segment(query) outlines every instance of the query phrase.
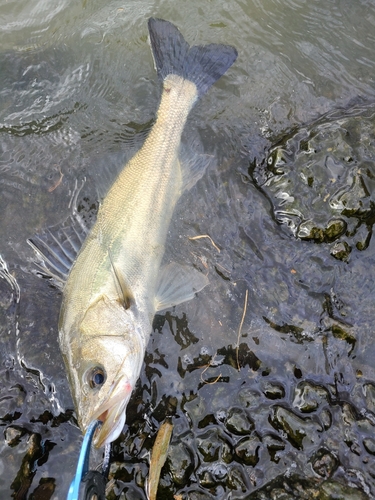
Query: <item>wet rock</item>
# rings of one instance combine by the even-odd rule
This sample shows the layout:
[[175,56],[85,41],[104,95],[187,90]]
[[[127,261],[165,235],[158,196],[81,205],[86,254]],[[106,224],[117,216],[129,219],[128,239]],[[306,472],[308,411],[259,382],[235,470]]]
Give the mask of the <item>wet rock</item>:
[[[320,243],[338,242],[330,251],[336,259],[347,260],[351,249],[356,243],[353,238],[358,230],[365,231],[370,234],[375,208],[374,176],[375,138],[374,117],[352,116],[315,124],[309,128],[302,128],[293,135],[287,137],[271,150],[267,160],[262,164],[257,166],[254,172],[255,181],[272,202],[275,218],[292,232],[295,237]],[[349,237],[348,241],[341,241],[342,236]],[[367,237],[362,234],[361,240],[366,241]],[[371,221],[370,225],[365,222]]]
[[244,494],[247,490],[247,481],[242,469],[236,466],[235,466],[230,469],[227,479],[227,484],[230,490],[238,491],[239,490],[243,492]]
[[319,481],[313,478],[311,479],[299,477],[298,475],[294,474],[288,476],[284,475],[278,476],[261,488],[251,494],[247,498],[247,500],[293,500],[297,499],[304,500],[309,500],[317,498],[320,498],[318,489],[319,485]]
[[342,420],[344,427],[344,441],[352,453],[358,456],[362,455],[362,449],[361,445],[359,441],[359,437],[357,425],[358,424],[355,409],[349,403],[344,403],[342,406]]
[[285,390],[283,386],[281,384],[277,383],[266,382],[263,387],[263,392],[265,396],[269,399],[274,400],[281,399],[285,397]]
[[345,485],[333,480],[329,480],[321,482],[319,479],[311,478],[303,478],[295,474],[289,476],[281,475],[277,477],[266,485],[249,495],[246,500],[296,500],[294,499],[307,500],[315,499],[324,500],[368,500],[369,496],[355,488]]
[[203,434],[197,437],[197,447],[200,454],[205,462],[213,462],[218,460],[222,460],[227,463],[231,463],[233,454],[231,450],[231,446],[229,442],[219,435],[218,429],[211,429]]
[[362,251],[366,250],[368,247],[371,240],[372,233],[367,230],[369,229],[365,226],[361,226],[357,231],[356,237],[358,240],[355,245],[357,249],[357,250]]
[[12,422],[18,419],[23,414],[19,410],[24,403],[26,396],[26,392],[24,388],[19,384],[15,384],[9,388],[5,384],[0,390],[0,421],[7,422]]
[[238,347],[236,346],[229,345],[226,347],[218,349],[217,353],[219,356],[223,356],[223,363],[231,366],[237,370],[239,367],[243,367],[247,366],[254,371],[256,371],[261,367],[261,362],[254,353],[255,352],[251,351],[247,343],[241,343]]
[[111,462],[109,474],[109,478],[122,481],[126,483],[130,483],[134,478],[134,469],[132,464],[128,464],[120,462]]
[[[289,338],[293,338],[295,342],[300,343],[307,341],[312,341],[313,337],[310,331],[295,325],[289,324],[283,323],[285,324],[278,324],[272,321],[265,317],[263,319],[276,331],[282,334],[292,336]],[[269,372],[263,372],[262,375],[265,376],[269,374]]]
[[344,329],[343,327],[337,324],[333,324],[331,327],[331,330],[334,337],[345,341],[349,344],[350,348],[350,353],[354,348],[356,343],[356,339],[350,332],[348,327]]
[[333,500],[331,499],[340,500],[368,500],[368,496],[364,493],[355,488],[350,487],[337,482],[332,480],[324,482],[321,486],[319,499],[324,500]]
[[332,423],[332,416],[330,410],[326,409],[325,409],[320,412],[320,420],[323,426],[324,430],[328,430],[331,427]]
[[256,391],[247,387],[245,387],[239,392],[238,397],[241,404],[246,408],[254,408],[259,406],[261,395]]
[[346,262],[348,259],[351,252],[351,248],[347,242],[343,241],[344,242],[338,242],[334,244],[331,248],[330,252],[332,256],[338,260],[340,260]]
[[365,438],[363,441],[364,449],[365,447],[366,451],[372,455],[375,455],[375,440],[371,438]]
[[371,383],[365,383],[363,386],[363,392],[365,397],[367,409],[373,413],[375,414],[375,384]]
[[207,488],[211,488],[219,484],[225,484],[228,472],[227,466],[224,463],[216,462],[208,466],[202,467],[198,469],[197,474],[200,483],[203,487]]
[[199,480],[200,484],[205,488],[211,488],[215,486],[216,482],[216,481],[211,471],[207,470],[202,470],[197,473]]
[[334,219],[330,221],[329,220],[325,233],[325,240],[329,242],[333,242],[343,234],[344,234],[347,228],[347,224],[344,220],[340,219]]
[[29,500],[50,500],[55,490],[56,485],[55,484],[55,480],[54,478],[50,478],[46,477],[48,478],[41,478],[39,482],[39,484],[32,493],[29,498]]
[[312,240],[319,243],[324,242],[325,238],[325,233],[323,229],[315,226],[313,221],[309,220],[301,223],[296,233],[297,237],[301,239]]
[[272,425],[277,429],[284,431],[288,437],[289,442],[296,448],[302,450],[303,448],[303,443],[305,438],[310,442],[316,442],[320,439],[318,433],[323,430],[320,425],[309,418],[302,418],[296,415],[292,412],[278,405],[274,410],[271,420]]
[[189,490],[182,496],[175,495],[175,496],[174,500],[213,500],[217,498],[215,495],[211,495],[207,492],[203,492],[198,490],[195,488],[196,489],[191,489]]
[[337,458],[329,451],[325,449],[319,449],[314,455],[311,460],[313,469],[316,473],[324,478],[330,478],[334,472],[337,468],[339,464]]
[[[203,419],[207,419],[208,410],[207,412],[206,404],[203,398],[195,394],[189,396],[189,399],[186,401],[182,400],[182,407],[184,411],[188,414],[190,419],[194,422],[198,422]],[[209,421],[215,422],[214,417]],[[207,426],[208,424],[201,426],[201,428]]]
[[47,440],[42,443],[41,436],[38,434],[31,434],[28,441],[28,447],[26,453],[23,458],[21,466],[16,477],[12,483],[10,488],[14,491],[13,498],[20,499],[26,498],[26,496],[32,483],[33,478],[35,474],[35,466],[37,462],[39,466],[47,461],[50,450],[56,445]]
[[267,435],[263,437],[263,443],[267,448],[270,458],[273,462],[278,463],[280,459],[279,452],[283,451],[285,448],[285,444],[282,439],[278,436],[274,435]]
[[166,465],[173,481],[177,485],[181,486],[185,485],[187,480],[190,476],[193,471],[194,467],[194,462],[193,455],[192,451],[188,448],[186,444],[178,443],[172,443],[169,447],[167,460]]
[[310,382],[302,382],[297,385],[295,392],[295,396],[293,402],[293,406],[302,412],[306,413],[310,413],[316,411],[323,403],[327,403],[329,396],[328,391],[323,387],[317,385]]
[[149,432],[147,432],[147,430],[140,428],[138,434],[134,435],[130,435],[128,439],[126,440],[125,445],[127,449],[130,456],[137,456],[142,450],[146,440],[147,440],[149,436]]
[[[106,487],[106,500],[116,500],[119,498],[126,500],[136,500],[144,498],[145,481],[149,473],[149,463],[138,461],[135,463],[123,462],[115,461],[111,462],[109,476],[109,480]],[[161,478],[161,484],[166,479]]]
[[256,436],[250,436],[252,437],[247,437],[240,440],[235,447],[235,453],[238,460],[242,463],[249,466],[254,466],[258,463],[259,459],[259,451],[261,444],[260,439]]
[[5,442],[6,442],[8,446],[13,447],[19,444],[19,443],[21,439],[27,432],[26,430],[20,427],[12,426],[8,426],[4,432]]
[[246,411],[241,408],[234,407],[229,410],[226,418],[224,423],[229,432],[238,435],[245,435],[249,434],[254,428],[254,423],[247,414]]

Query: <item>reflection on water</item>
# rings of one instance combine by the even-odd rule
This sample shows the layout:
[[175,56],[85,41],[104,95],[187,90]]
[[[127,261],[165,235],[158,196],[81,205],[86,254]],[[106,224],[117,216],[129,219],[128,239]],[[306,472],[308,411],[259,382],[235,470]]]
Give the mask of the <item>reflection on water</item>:
[[[160,92],[147,41],[147,20],[151,15],[173,21],[191,43],[228,43],[236,46],[240,55],[235,65],[194,109],[183,137],[187,144],[198,139],[215,160],[203,179],[181,199],[171,226],[166,255],[180,262],[187,261],[208,273],[210,284],[196,299],[156,318],[141,377],[128,411],[128,424],[114,448],[110,498],[145,498],[144,483],[149,468],[145,451],[150,449],[160,421],[172,414],[174,427],[170,452],[160,480],[162,498],[270,498],[287,493],[296,499],[303,488],[308,498],[371,498],[375,495],[374,468],[375,383],[373,333],[374,260],[372,232],[372,169],[360,173],[367,183],[358,187],[366,214],[356,211],[357,225],[340,229],[340,239],[366,242],[362,249],[352,245],[350,254],[340,261],[329,254],[333,243],[324,237],[305,242],[280,226],[274,211],[290,203],[263,188],[259,175],[271,151],[278,152],[312,130],[310,124],[324,115],[345,117],[347,111],[359,106],[363,117],[374,103],[375,8],[370,2],[286,0],[211,2],[61,2],[52,7],[48,1],[1,2],[0,107],[0,316],[1,359],[0,420],[4,438],[0,445],[0,498],[64,499],[74,471],[81,435],[75,424],[72,404],[57,341],[57,321],[61,299],[59,290],[36,276],[27,238],[68,218],[76,183],[84,182],[79,202],[83,216],[90,218],[114,174],[141,143],[152,123]],[[293,198],[301,188],[305,167],[300,150],[287,170],[292,190],[282,189]],[[342,133],[325,135],[320,130],[314,137],[316,150],[322,143],[338,155],[347,141]],[[336,185],[350,180],[340,175],[338,157],[319,173]],[[299,202],[308,210],[319,205],[319,220],[327,221],[319,198]],[[370,141],[373,133],[368,121],[358,122]],[[239,329],[247,295],[247,309],[243,327]],[[207,239],[188,239],[208,233],[216,246]]]

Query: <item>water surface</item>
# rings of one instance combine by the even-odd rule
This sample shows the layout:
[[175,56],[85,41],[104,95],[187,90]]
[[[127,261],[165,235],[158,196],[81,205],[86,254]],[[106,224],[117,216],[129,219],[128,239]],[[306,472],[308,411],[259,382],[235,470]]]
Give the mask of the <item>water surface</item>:
[[[371,238],[365,251],[353,248],[347,261],[335,259],[330,253],[330,244],[299,240],[275,219],[271,200],[253,173],[264,167],[270,148],[321,118],[329,121],[356,110],[360,117],[374,105],[375,2],[277,0],[182,2],[61,1],[57,3],[33,0],[26,2],[0,2],[0,251],[3,261],[0,268],[1,359],[0,422],[4,433],[0,448],[0,498],[64,499],[73,474],[81,442],[57,341],[57,321],[62,294],[46,280],[35,276],[32,251],[25,241],[47,227],[63,223],[71,213],[71,202],[78,185],[81,189],[78,200],[82,213],[91,218],[114,175],[140,145],[155,118],[160,92],[147,39],[147,19],[153,15],[176,23],[190,44],[227,43],[236,46],[240,56],[233,67],[192,110],[183,140],[214,159],[204,178],[179,201],[167,244],[167,258],[190,263],[208,274],[211,283],[196,299],[156,318],[140,381],[128,412],[128,425],[115,445],[110,498],[145,498],[143,487],[148,468],[147,455],[160,422],[170,413],[175,425],[169,462],[162,474],[163,499],[180,494],[184,498],[262,498],[262,488],[285,490],[279,476],[290,478],[291,491],[300,484],[319,492],[347,487],[345,498],[371,498],[375,496],[374,465],[375,381],[373,335],[374,311],[374,244]],[[208,239],[188,240],[204,233],[211,237],[217,248]],[[214,442],[216,451],[207,450],[207,442]],[[246,315],[239,335],[246,297]]]

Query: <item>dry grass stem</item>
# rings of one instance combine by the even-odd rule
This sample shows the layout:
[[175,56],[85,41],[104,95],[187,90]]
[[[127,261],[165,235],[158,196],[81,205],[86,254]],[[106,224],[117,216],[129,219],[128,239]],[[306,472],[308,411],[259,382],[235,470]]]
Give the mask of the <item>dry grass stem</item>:
[[216,352],[215,354],[212,358],[209,364],[205,366],[200,376],[201,382],[205,384],[212,385],[218,382],[218,381],[222,375],[221,372],[214,381],[210,382],[206,381],[208,380],[203,379],[203,374],[211,367],[214,360],[216,356]]
[[219,248],[215,243],[212,238],[208,235],[198,235],[194,237],[188,237],[189,240],[196,240],[204,238],[208,238],[211,242],[211,243],[218,252],[220,253],[220,249]]
[[239,343],[242,329],[244,321],[246,314],[247,309],[248,293],[248,289],[246,289],[245,297],[244,306],[243,312],[239,328],[238,333],[237,339],[236,354],[237,365],[238,371],[240,371],[239,360]]
[[229,276],[231,273],[231,271],[230,271],[224,267],[224,266],[219,263],[216,263],[216,266],[221,268],[228,273]]
[[61,183],[64,176],[64,175],[61,171],[61,169],[59,169],[60,173],[60,177],[56,182],[56,183],[49,188],[48,187],[48,192],[53,192]]

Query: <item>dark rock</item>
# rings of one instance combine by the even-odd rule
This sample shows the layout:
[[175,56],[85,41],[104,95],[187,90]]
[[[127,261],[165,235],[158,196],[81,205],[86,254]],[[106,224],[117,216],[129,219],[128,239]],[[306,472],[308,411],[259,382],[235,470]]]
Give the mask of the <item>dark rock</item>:
[[285,397],[285,390],[283,386],[281,384],[277,383],[266,382],[263,387],[263,392],[265,396],[269,399],[275,400],[277,399],[281,399]]
[[194,463],[193,454],[186,444],[178,443],[172,443],[169,447],[168,455],[166,463],[167,468],[169,472],[174,483],[180,486],[185,485],[187,480],[190,476],[193,471],[194,467]]
[[245,435],[249,434],[254,428],[254,423],[247,414],[246,411],[240,408],[232,407],[228,412],[227,416],[225,420],[225,425],[228,430],[232,433],[238,435]]
[[232,460],[232,455],[231,447],[230,443],[221,436],[220,437],[219,433],[217,429],[211,429],[203,434],[197,437],[197,446],[198,450],[202,457],[205,462],[213,462],[218,460],[222,460],[227,463],[230,463]]
[[371,455],[375,455],[375,440],[371,438],[366,438],[363,440],[363,444],[367,452],[371,454]]
[[319,449],[314,455],[311,460],[314,471],[319,475],[325,478],[330,478],[338,466],[338,461],[336,457],[332,453],[325,449]]
[[259,451],[261,444],[260,439],[256,436],[250,436],[252,437],[247,437],[240,440],[235,447],[235,453],[240,462],[253,467],[258,463],[259,459]]
[[271,421],[275,428],[284,431],[288,437],[289,442],[298,449],[303,449],[303,442],[306,437],[311,442],[318,442],[318,437],[317,433],[323,430],[319,424],[308,418],[303,419],[292,412],[280,406],[276,406]]
[[338,260],[340,260],[346,262],[348,259],[351,252],[351,248],[347,242],[343,241],[344,242],[336,242],[331,248],[330,252],[332,256]]
[[327,403],[329,396],[328,391],[323,387],[317,385],[310,382],[302,382],[297,385],[295,392],[295,396],[293,402],[293,406],[300,411],[305,413],[309,413],[317,410],[322,403]]

